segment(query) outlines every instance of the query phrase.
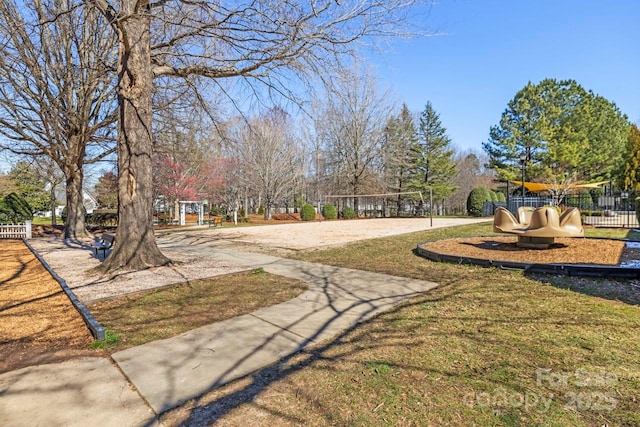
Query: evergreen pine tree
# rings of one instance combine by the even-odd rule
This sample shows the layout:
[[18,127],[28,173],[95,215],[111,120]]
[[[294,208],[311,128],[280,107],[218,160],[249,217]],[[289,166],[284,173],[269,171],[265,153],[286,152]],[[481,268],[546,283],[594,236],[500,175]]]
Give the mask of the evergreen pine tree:
[[31,165],[25,161],[18,161],[10,172],[10,176],[14,179],[17,189],[16,193],[28,203],[32,211],[45,211],[49,206],[49,197],[48,193],[45,189],[46,183],[37,173]]
[[453,158],[454,151],[450,144],[451,140],[446,133],[446,128],[442,125],[439,115],[432,106],[431,102],[427,102],[425,110],[420,115],[418,130],[418,142],[415,154],[415,164],[413,169],[411,185],[415,191],[426,193],[432,188],[434,199],[443,201],[448,196],[454,192],[456,187],[452,183],[452,179],[456,171],[456,167]]
[[[404,104],[399,115],[390,119],[387,126],[387,143],[385,149],[386,160],[385,163],[387,184],[390,191],[398,193],[408,191],[408,187],[412,179],[411,173],[415,165],[415,158],[417,147],[417,133],[412,114],[406,104]],[[402,195],[398,195],[396,201],[398,214],[402,213],[405,199]]]

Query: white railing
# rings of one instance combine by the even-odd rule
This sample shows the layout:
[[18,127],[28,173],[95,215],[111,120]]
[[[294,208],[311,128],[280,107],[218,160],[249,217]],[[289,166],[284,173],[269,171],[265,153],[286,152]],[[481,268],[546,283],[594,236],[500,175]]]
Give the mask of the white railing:
[[32,225],[31,220],[27,220],[24,224],[0,224],[0,239],[18,239],[22,238],[31,239],[32,237]]

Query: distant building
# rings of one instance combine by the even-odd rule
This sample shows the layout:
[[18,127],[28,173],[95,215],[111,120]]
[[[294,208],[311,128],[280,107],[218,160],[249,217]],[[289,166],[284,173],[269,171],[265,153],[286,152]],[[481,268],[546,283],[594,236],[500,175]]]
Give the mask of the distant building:
[[[98,203],[95,197],[88,191],[83,189],[83,205],[87,214],[91,214],[98,207]],[[61,217],[64,209],[66,205],[57,205],[55,211],[56,209],[56,217]],[[50,209],[49,211],[36,212],[34,216],[45,217],[52,217]]]
[[96,198],[90,193],[87,190],[83,189],[83,204],[85,208],[87,214],[91,214],[98,207],[98,203]]

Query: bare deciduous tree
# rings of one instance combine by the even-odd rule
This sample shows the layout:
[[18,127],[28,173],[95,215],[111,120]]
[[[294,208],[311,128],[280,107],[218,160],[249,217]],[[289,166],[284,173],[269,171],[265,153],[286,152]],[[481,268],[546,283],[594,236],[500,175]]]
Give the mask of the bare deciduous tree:
[[0,133],[8,139],[0,142],[0,147],[19,155],[44,156],[54,160],[66,178],[67,220],[65,226],[65,237],[77,237],[85,235],[82,188],[84,178],[83,165],[96,162],[113,152],[113,125],[117,119],[114,88],[115,38],[109,34],[102,16],[96,11],[70,0],[34,0],[29,2],[5,0],[0,3]]
[[457,189],[447,200],[452,213],[457,214],[462,214],[466,213],[467,199],[472,189],[478,187],[495,188],[495,173],[484,166],[488,161],[488,157],[484,154],[471,151],[455,153],[453,161],[457,166],[456,173],[453,177],[452,182]]
[[167,0],[152,4],[149,0],[84,0],[98,6],[113,27],[119,39],[118,87],[120,118],[118,141],[119,187],[119,234],[110,257],[103,264],[103,270],[133,269],[159,265],[169,262],[155,244],[152,226],[151,164],[153,151],[151,97],[153,77],[186,78],[204,77],[216,80],[237,77],[250,85],[262,82],[269,92],[293,99],[299,86],[293,80],[323,73],[343,55],[350,53],[357,41],[375,35],[392,36],[407,22],[410,7],[419,0],[326,0],[307,2],[288,0],[273,0],[232,2]]
[[243,123],[235,139],[236,156],[241,159],[244,170],[245,188],[251,188],[255,190],[263,197],[265,210],[263,219],[270,220],[273,206],[280,199],[287,195],[292,194],[302,178],[303,157],[301,144],[296,144],[293,131],[287,114],[279,108],[274,108],[264,115],[247,123]]
[[39,158],[32,159],[34,169],[38,174],[46,183],[49,195],[49,208],[51,212],[51,225],[56,226],[57,222],[56,210],[58,203],[56,195],[57,187],[65,181],[65,178],[57,163],[50,157],[46,156],[42,156]]
[[[347,191],[354,195],[361,194],[367,181],[372,181],[375,172],[374,165],[383,158],[381,150],[385,137],[385,126],[393,111],[387,94],[378,92],[374,79],[364,73],[350,72],[346,70],[336,77],[328,87],[322,103],[321,111],[316,120],[316,133],[329,153],[333,163],[331,167],[334,176],[345,181],[348,186]],[[358,204],[357,197],[354,197],[354,209]]]

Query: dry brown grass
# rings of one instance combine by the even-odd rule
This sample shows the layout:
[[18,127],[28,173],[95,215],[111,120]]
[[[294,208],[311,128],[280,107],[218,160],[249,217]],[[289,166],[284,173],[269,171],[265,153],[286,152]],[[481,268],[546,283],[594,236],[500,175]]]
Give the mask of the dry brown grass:
[[[438,281],[442,286],[340,336],[235,383],[210,393],[164,416],[167,425],[220,425],[295,426],[299,425],[408,426],[448,425],[509,426],[567,426],[640,425],[637,408],[640,391],[640,348],[640,297],[632,291],[620,302],[618,288],[634,288],[635,283],[581,279],[578,286],[568,277],[529,277],[520,272],[436,263],[411,254],[417,243],[440,238],[490,234],[487,225],[419,233],[361,242],[339,249],[303,253],[295,256],[311,261]],[[606,283],[607,292],[600,294],[600,283]]]
[[257,270],[202,280],[198,280],[91,304],[89,308],[98,321],[113,334],[118,335],[121,339],[106,348],[109,352],[114,352],[155,340],[171,337],[198,327],[244,314],[294,298],[306,290],[308,285],[298,281],[270,274],[261,270]]

